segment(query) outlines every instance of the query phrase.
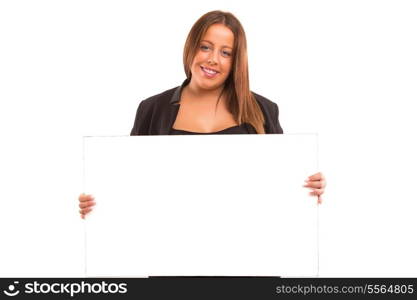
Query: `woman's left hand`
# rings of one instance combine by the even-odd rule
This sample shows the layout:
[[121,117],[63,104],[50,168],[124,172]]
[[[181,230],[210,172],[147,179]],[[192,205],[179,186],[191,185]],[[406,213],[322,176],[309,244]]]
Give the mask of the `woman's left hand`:
[[306,182],[304,186],[309,188],[313,190],[310,193],[311,196],[318,196],[318,203],[321,204],[322,202],[322,195],[326,186],[326,181],[324,175],[320,172],[313,175],[309,176],[307,180],[304,181]]

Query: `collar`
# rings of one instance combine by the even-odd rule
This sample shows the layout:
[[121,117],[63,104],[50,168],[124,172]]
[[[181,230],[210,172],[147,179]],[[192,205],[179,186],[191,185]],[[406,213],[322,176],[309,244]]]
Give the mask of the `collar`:
[[188,78],[183,81],[182,85],[176,88],[173,95],[170,100],[170,104],[178,104],[180,100],[182,89],[190,82],[190,78],[189,80]]

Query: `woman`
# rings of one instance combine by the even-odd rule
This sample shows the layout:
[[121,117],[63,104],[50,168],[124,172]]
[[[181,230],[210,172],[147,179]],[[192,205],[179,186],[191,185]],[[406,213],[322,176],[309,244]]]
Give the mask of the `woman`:
[[[181,86],[171,89],[142,101],[139,105],[131,135],[202,134],[244,134],[283,133],[278,117],[279,113],[277,104],[261,96],[250,91],[246,42],[244,30],[237,18],[230,13],[219,11],[211,11],[200,18],[193,26],[185,43],[183,59],[186,79]],[[309,195],[318,196],[318,203],[321,203],[321,199],[326,183],[325,179],[321,172],[308,177],[304,186],[312,189]],[[79,199],[80,214],[83,219],[95,204],[94,199],[91,195],[80,194]]]

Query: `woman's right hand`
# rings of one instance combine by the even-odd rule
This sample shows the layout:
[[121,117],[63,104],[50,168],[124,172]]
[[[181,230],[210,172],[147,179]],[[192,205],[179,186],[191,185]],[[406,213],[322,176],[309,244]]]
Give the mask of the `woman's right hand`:
[[87,195],[83,193],[79,196],[79,202],[80,212],[79,210],[82,219],[85,219],[86,214],[87,214],[92,211],[92,207],[96,204],[94,201],[94,197],[91,195]]

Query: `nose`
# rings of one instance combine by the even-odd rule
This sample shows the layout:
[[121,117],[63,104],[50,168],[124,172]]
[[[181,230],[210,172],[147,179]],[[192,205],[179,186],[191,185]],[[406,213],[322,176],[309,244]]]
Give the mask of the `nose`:
[[210,65],[214,65],[218,63],[218,54],[214,51],[213,51],[210,56],[208,60],[208,62]]

